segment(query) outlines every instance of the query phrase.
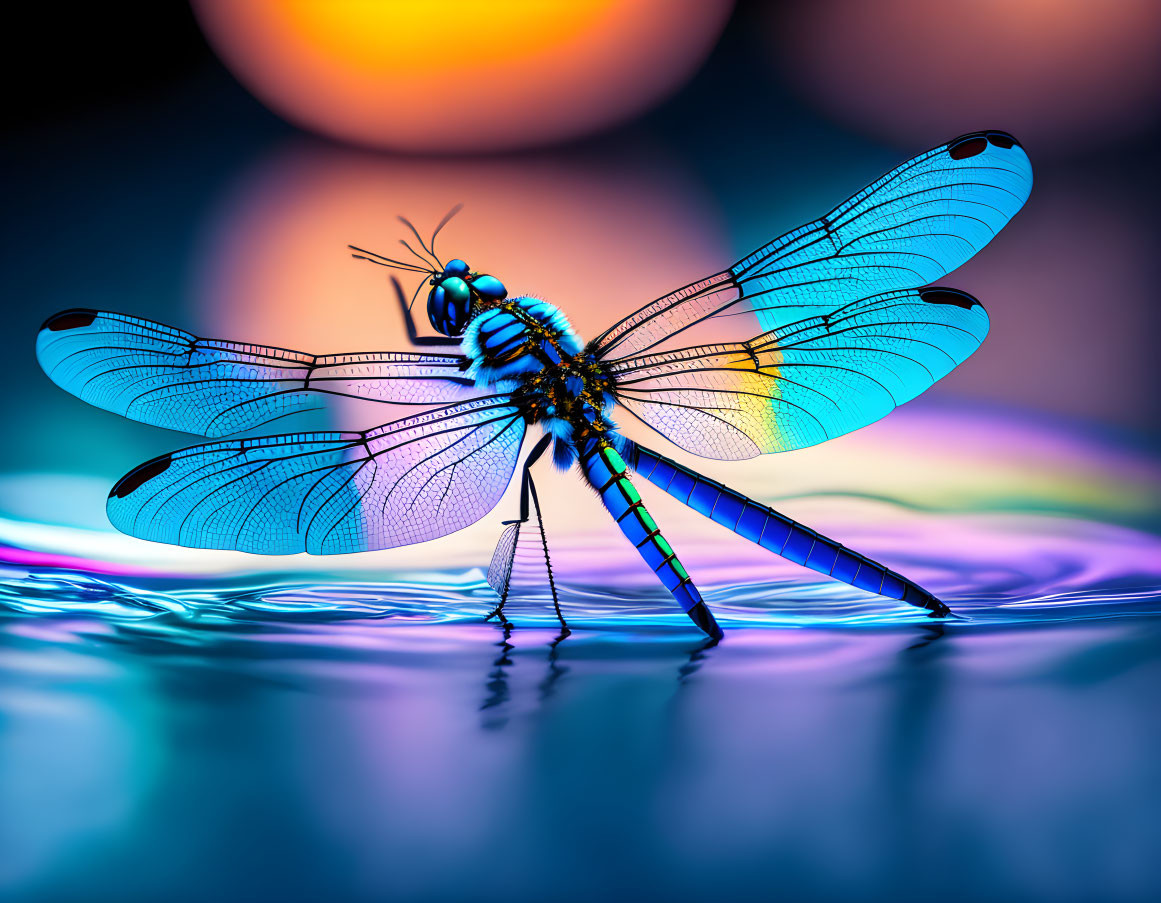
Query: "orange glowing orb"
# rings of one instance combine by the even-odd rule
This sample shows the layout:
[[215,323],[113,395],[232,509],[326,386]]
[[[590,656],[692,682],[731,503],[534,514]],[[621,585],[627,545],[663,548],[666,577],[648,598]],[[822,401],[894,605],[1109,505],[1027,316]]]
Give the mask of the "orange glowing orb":
[[722,33],[733,0],[572,0],[560,3],[523,0],[194,0],[194,10],[213,48],[242,83],[273,110],[299,125],[351,143],[413,151],[473,151],[508,149],[568,139],[632,117],[673,91],[699,68]]

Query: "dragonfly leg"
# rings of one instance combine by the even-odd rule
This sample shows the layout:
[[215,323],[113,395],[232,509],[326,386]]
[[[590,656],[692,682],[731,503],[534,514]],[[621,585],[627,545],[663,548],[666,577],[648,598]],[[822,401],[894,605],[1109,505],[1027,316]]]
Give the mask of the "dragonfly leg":
[[411,344],[418,347],[427,346],[460,346],[461,338],[448,336],[420,336],[413,317],[412,306],[407,300],[402,287],[398,279],[392,275],[391,280],[396,292],[402,313],[406,330]]
[[529,500],[530,496],[531,468],[544,453],[551,441],[552,436],[546,433],[537,443],[529,454],[524,463],[521,481],[520,516],[517,520],[505,521],[505,524],[523,523],[528,521],[530,513]]
[[531,469],[544,453],[551,441],[551,436],[546,434],[533,448],[525,461],[521,478],[520,515],[518,519],[503,522],[508,529],[503,533],[497,545],[489,570],[488,581],[501,596],[500,604],[485,618],[499,617],[504,622],[503,609],[509,594],[515,554],[522,525],[528,521],[534,507],[555,611],[562,628],[562,639],[570,632],[561,612],[539,500],[531,473]]
[[527,485],[530,492],[532,502],[535,509],[551,594],[556,615],[561,627],[561,633],[556,642],[558,642],[568,636],[571,632],[562,614],[554,578],[543,519],[534,482],[529,472],[527,479]]

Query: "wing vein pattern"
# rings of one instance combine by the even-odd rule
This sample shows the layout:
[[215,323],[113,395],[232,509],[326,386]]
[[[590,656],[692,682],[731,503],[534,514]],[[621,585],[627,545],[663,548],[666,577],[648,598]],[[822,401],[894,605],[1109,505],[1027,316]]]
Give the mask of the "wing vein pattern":
[[80,309],[59,313],[44,324],[37,339],[37,356],[44,370],[58,385],[90,404],[144,423],[214,437],[244,431],[300,411],[321,407],[327,396],[338,395],[399,404],[430,405],[463,401],[475,394],[465,374],[463,356],[392,352],[315,355],[281,348],[200,338],[164,324],[120,314]]
[[227,549],[267,554],[334,554],[391,548],[434,539],[472,524],[497,505],[512,476],[525,430],[524,417],[507,396],[498,394],[410,416],[363,432],[309,432],[209,443],[164,455],[131,471],[114,487],[106,507],[112,524],[124,532],[146,539],[197,548]]
[[[966,135],[904,163],[819,219],[770,242],[729,269],[652,302],[606,331],[593,345],[615,379],[614,396],[626,410],[689,452],[711,458],[736,459],[806,447],[865,426],[924,391],[974,352],[988,332],[988,316],[978,301],[959,290],[926,286],[955,269],[986,245],[1021,207],[1031,191],[1031,166],[1021,146],[1003,132]],[[676,337],[696,328],[713,330],[715,342],[678,348]]]

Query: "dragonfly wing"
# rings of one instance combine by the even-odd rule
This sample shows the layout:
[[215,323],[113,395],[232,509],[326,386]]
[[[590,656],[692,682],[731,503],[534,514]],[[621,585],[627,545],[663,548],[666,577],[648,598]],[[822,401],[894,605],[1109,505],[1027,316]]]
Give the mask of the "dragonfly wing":
[[807,447],[872,423],[928,388],[973,353],[987,335],[989,320],[978,300],[958,290],[935,287],[916,291],[896,291],[852,302],[824,316],[811,316],[742,342],[700,346],[624,358],[612,363],[615,398],[630,412],[687,451],[706,457],[730,460]]
[[515,555],[519,538],[521,523],[517,522],[510,525],[503,531],[495,549],[487,573],[487,582],[501,597],[502,601],[506,601],[510,586],[515,559]]
[[726,271],[683,288],[648,305],[608,330],[596,342],[598,355],[605,359],[645,352],[684,331],[712,320],[715,335],[735,341],[807,318],[824,315],[860,299],[899,289],[911,289],[926,285],[961,265],[989,242],[1026,201],[1032,186],[1030,159],[1014,138],[1000,131],[964,135],[904,163],[817,220],[773,240]]
[[43,369],[58,385],[91,404],[141,422],[212,437],[243,431],[299,411],[319,407],[327,395],[342,395],[403,404],[444,404],[470,398],[472,381],[464,377],[462,356],[387,352],[318,356],[279,348],[207,339],[149,320],[113,313],[79,309],[59,313],[44,323],[37,340],[37,355]]
[[136,468],[116,483],[106,506],[110,520],[121,531],[145,539],[190,547],[237,550],[265,554],[335,554],[390,548],[434,539],[473,524],[497,504],[512,477],[525,429],[524,418],[506,396],[494,396],[404,418],[364,432],[316,432],[208,443],[159,457]]

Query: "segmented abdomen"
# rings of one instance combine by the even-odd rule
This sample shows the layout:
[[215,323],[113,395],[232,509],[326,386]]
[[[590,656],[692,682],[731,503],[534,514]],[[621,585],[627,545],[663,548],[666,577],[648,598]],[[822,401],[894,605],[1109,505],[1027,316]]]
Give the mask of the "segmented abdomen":
[[597,491],[602,501],[622,531],[686,612],[703,600],[670,544],[664,537],[629,479],[627,466],[617,451],[606,439],[590,441],[581,456],[581,466],[586,479]]
[[699,474],[673,460],[635,444],[629,457],[633,467],[640,475],[690,507],[747,539],[791,561],[856,587],[926,609],[942,616],[950,610],[931,593],[885,566],[826,537],[767,506],[754,501],[714,480]]

